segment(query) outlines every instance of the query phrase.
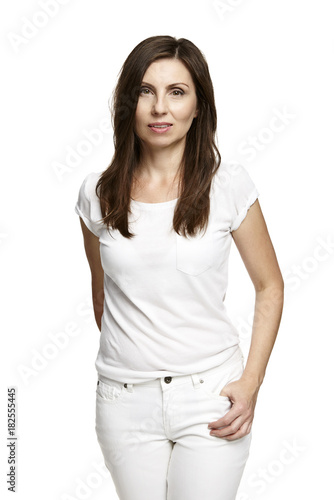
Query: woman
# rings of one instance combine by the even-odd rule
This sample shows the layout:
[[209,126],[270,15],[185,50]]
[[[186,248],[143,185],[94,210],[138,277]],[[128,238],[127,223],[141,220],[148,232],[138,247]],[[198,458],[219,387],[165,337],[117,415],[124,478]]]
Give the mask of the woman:
[[[100,346],[96,362],[98,376],[96,394],[96,434],[120,500],[231,500],[235,498],[250,448],[252,423],[258,394],[279,326],[283,304],[283,280],[258,200],[258,190],[242,165],[223,164],[215,143],[216,115],[213,87],[205,57],[191,41],[167,36],[154,36],[139,43],[125,61],[115,90],[113,116],[115,154],[106,171],[87,175],[81,186],[75,210],[80,217],[85,249],[92,276],[92,292],[95,318],[101,333]],[[224,302],[227,285],[227,266],[232,237],[237,247],[256,290],[254,323],[250,351],[245,367],[237,331],[226,313]]]

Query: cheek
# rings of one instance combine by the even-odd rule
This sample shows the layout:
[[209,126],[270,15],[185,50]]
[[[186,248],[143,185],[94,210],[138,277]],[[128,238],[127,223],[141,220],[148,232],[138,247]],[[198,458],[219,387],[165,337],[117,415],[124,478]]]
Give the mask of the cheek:
[[148,104],[148,100],[147,99],[144,103],[143,101],[138,102],[135,115],[135,119],[138,126],[142,126],[147,122],[148,116],[150,113],[151,108],[149,102]]
[[189,104],[190,105],[176,106],[175,106],[173,114],[178,121],[183,122],[187,124],[192,121],[194,112],[194,108],[193,105]]
[[143,115],[142,108],[137,106],[137,109],[135,115],[135,124],[136,128],[141,127],[143,124]]
[[141,105],[140,107],[138,103],[137,106],[135,114],[135,119],[138,120],[140,119],[141,113]]

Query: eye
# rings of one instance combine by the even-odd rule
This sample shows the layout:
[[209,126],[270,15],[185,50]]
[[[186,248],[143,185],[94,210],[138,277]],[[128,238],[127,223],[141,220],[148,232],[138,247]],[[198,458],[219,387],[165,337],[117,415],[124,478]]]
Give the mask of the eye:
[[172,91],[174,92],[173,93],[175,92],[179,92],[178,96],[179,95],[183,95],[184,93],[185,92],[180,89],[176,89]]
[[[181,89],[176,89],[172,90],[172,93],[177,97],[183,95],[184,95],[184,91]],[[149,91],[150,93],[151,91],[150,89],[146,87],[142,87],[140,90],[140,94],[144,95],[148,95]],[[177,94],[175,95],[175,91]]]
[[150,91],[150,89],[144,87],[140,89],[140,94],[144,93],[143,94],[143,95],[147,95],[147,94],[143,92],[145,91]]

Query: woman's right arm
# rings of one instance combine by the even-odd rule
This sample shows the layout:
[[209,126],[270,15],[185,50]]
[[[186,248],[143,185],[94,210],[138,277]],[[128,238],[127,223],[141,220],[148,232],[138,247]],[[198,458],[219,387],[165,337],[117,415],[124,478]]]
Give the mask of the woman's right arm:
[[92,286],[92,296],[95,319],[100,332],[101,330],[101,320],[103,311],[104,297],[104,273],[101,262],[100,255],[100,247],[99,238],[90,231],[80,217],[79,217],[83,235],[85,252],[90,267],[92,280],[91,282]]

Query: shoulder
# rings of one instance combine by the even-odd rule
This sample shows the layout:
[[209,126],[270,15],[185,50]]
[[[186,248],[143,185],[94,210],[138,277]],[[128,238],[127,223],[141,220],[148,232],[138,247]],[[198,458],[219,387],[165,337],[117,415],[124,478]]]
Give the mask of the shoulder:
[[246,168],[242,165],[236,162],[224,162],[219,167],[214,177],[213,197],[215,202],[214,206],[219,211],[224,213],[226,218],[229,222],[229,227],[231,231],[237,229],[246,215],[250,207],[255,201],[259,197],[259,193],[253,181]]
[[255,187],[254,183],[246,168],[241,164],[237,162],[222,162],[219,167],[214,177],[214,183],[217,188],[224,191],[225,194],[232,193],[238,190],[243,187]]
[[90,173],[86,175],[82,182],[81,189],[86,198],[93,201],[93,200],[98,198],[96,194],[96,186],[99,179],[102,173],[103,172],[90,172]]

